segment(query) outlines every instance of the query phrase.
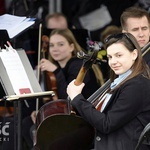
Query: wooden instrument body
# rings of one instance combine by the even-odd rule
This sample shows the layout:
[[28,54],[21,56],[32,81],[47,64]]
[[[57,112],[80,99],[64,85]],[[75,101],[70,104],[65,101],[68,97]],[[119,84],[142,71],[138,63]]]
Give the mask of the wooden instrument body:
[[60,149],[71,150],[86,150],[90,149],[91,143],[93,142],[95,131],[94,133],[94,128],[85,121],[79,116],[73,113],[71,113],[71,108],[70,101],[68,100],[61,100],[60,98],[60,100],[48,102],[44,106],[40,108],[39,112],[37,115],[37,131],[38,131],[36,136],[37,138],[35,142],[36,144],[34,147],[35,150],[56,150]]

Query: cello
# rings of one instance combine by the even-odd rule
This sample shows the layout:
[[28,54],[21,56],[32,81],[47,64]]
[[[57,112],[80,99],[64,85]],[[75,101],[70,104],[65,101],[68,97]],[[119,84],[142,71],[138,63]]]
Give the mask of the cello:
[[[39,109],[36,119],[36,123],[37,129],[36,138],[34,142],[34,150],[56,150],[60,149],[71,150],[86,150],[90,149],[90,147],[93,141],[95,133],[93,127],[84,120],[78,115],[75,112],[72,107],[70,103],[70,100],[59,99],[57,100],[48,102]],[[95,44],[91,51],[87,54],[83,52],[79,52],[78,55],[79,58],[84,59],[83,64],[81,68],[75,81],[75,85],[80,85],[83,81],[85,75],[88,70],[92,65],[94,62],[96,64],[98,51],[100,50],[99,45]]]

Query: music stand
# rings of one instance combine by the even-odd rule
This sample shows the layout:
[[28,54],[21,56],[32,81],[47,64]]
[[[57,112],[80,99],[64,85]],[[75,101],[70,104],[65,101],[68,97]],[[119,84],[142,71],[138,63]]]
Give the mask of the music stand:
[[37,98],[47,96],[52,96],[54,95],[53,91],[42,92],[42,90],[37,80],[32,68],[24,50],[22,49],[18,49],[17,52],[22,62],[24,68],[28,77],[30,83],[34,93],[16,95],[13,88],[12,83],[10,80],[4,65],[1,59],[0,60],[0,74],[1,84],[5,92],[6,96],[3,97],[3,100],[13,101],[14,103],[15,112],[14,117],[15,120],[14,120],[17,125],[17,127],[15,127],[14,135],[15,141],[14,146],[16,150],[16,146],[17,148],[17,150],[21,150],[21,145],[22,147],[21,140],[21,104],[21,100],[29,99],[33,98]]

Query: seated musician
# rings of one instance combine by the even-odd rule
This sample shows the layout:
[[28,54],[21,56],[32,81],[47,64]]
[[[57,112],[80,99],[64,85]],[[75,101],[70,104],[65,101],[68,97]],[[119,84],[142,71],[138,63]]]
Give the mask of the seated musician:
[[[78,86],[74,84],[75,80],[70,83],[67,88],[67,92],[71,100],[71,103],[74,109],[89,123],[96,129],[95,144],[94,150],[131,150],[135,149],[139,137],[144,127],[149,123],[150,119],[150,71],[148,66],[144,60],[142,56],[140,47],[137,41],[133,35],[129,33],[119,33],[121,34],[110,35],[106,40],[106,46],[108,61],[109,66],[111,71],[110,78],[111,82],[110,86],[107,90],[106,94],[102,97],[102,101],[94,107],[92,103],[88,102],[82,93],[82,89],[86,84],[82,83],[82,84]],[[141,150],[150,150],[150,145],[141,145]]]

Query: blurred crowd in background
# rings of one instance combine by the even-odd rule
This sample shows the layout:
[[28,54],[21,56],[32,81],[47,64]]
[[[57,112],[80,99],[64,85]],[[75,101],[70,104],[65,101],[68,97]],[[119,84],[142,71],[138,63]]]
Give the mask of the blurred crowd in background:
[[[95,1],[89,0],[71,0],[73,1],[67,0],[1,0],[0,3],[0,15],[7,13],[22,16],[27,16],[34,17],[40,20],[43,20],[43,25],[45,25],[45,21],[44,20],[46,15],[50,13],[58,12],[62,12],[67,18],[69,26],[69,29],[73,27],[77,29],[88,29],[94,39],[98,40],[101,32],[105,27],[112,24],[118,26],[120,26],[120,19],[119,19],[122,12],[128,7],[135,5],[137,5],[149,11],[150,11],[150,1],[148,0],[125,0],[121,2],[120,0],[93,0]],[[100,15],[99,12],[103,12]],[[99,23],[95,23],[99,21]]]
[[[27,53],[29,59],[33,68],[37,65],[38,52],[38,40],[39,24],[42,23],[43,33],[41,34],[46,34],[48,37],[50,32],[43,29],[52,29],[46,25],[47,19],[46,21],[46,16],[56,13],[60,13],[64,15],[67,20],[67,24],[68,28],[72,30],[77,40],[83,49],[87,49],[87,45],[86,40],[88,39],[93,41],[97,41],[101,42],[102,47],[103,45],[104,39],[108,34],[121,32],[120,17],[123,11],[127,8],[133,6],[138,6],[150,12],[150,0],[125,0],[121,2],[120,0],[75,0],[69,1],[71,0],[0,0],[0,15],[6,14],[6,13],[18,16],[24,16],[29,17],[36,18],[36,24],[18,36],[17,36],[13,42],[13,46],[16,48],[24,48]],[[104,64],[104,68],[106,67]]]

